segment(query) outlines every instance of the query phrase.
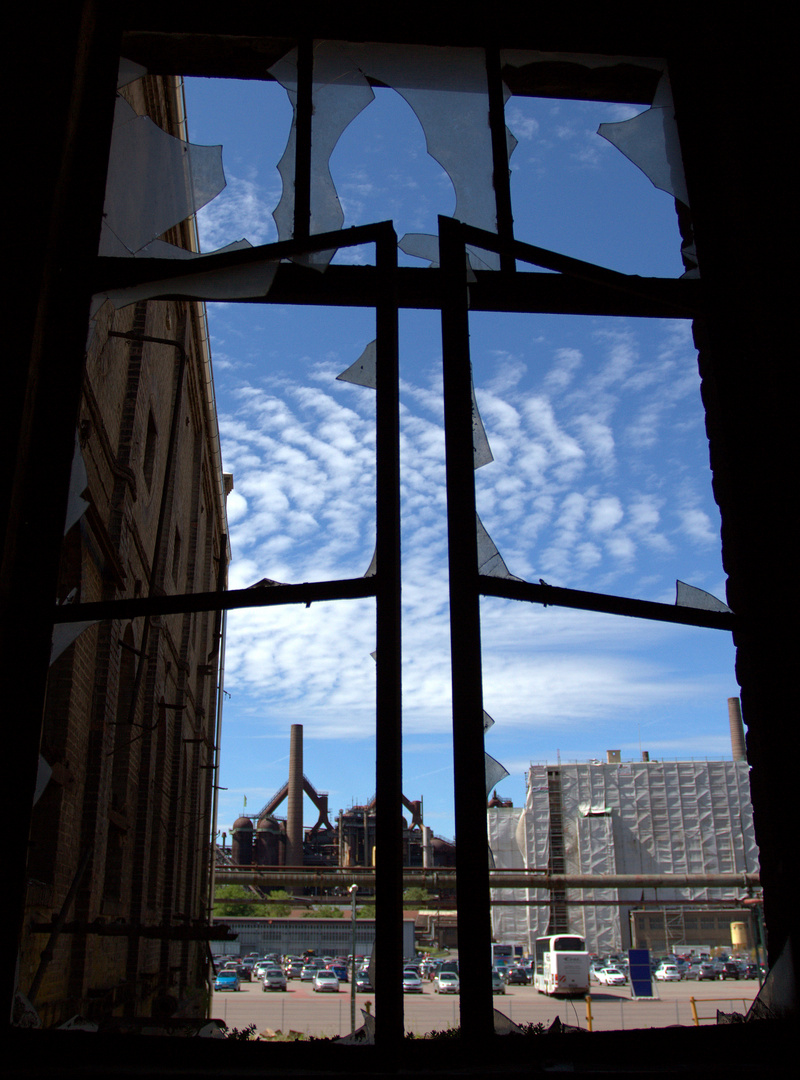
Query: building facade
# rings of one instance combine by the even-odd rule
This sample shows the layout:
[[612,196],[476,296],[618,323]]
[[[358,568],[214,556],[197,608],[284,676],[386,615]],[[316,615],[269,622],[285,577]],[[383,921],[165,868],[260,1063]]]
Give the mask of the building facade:
[[[633,762],[532,765],[528,771],[525,807],[488,809],[490,845],[497,869],[538,869],[566,875],[660,875],[756,873],[759,865],[750,799],[748,765],[740,761]],[[605,955],[629,948],[636,939],[660,949],[685,944],[686,918],[705,933],[709,944],[730,944],[731,909],[738,910],[737,921],[750,920],[745,911],[730,902],[745,895],[743,889],[696,887],[683,889],[667,882],[661,888],[568,888],[552,894],[543,889],[493,890],[493,899],[526,899],[531,906],[492,906],[494,939],[523,943],[530,953],[536,936],[569,930],[585,937],[589,950]],[[642,901],[659,902],[633,935],[634,912],[644,907]],[[729,909],[721,923],[715,909]],[[695,907],[681,916],[682,907],[695,902]]]
[[[237,940],[218,947],[225,955],[242,956],[257,952],[259,956],[274,954],[298,956],[311,949],[317,955],[350,956],[353,946],[353,927],[349,916],[342,918],[284,917],[226,917],[213,920],[214,924],[227,927],[237,936]],[[356,919],[355,932],[355,955],[371,955],[375,939],[375,919]],[[415,921],[406,917],[403,921],[403,939],[404,955],[410,959],[415,956]]]
[[[215,761],[220,620],[213,611],[56,625],[43,724],[39,783],[29,836],[28,879],[18,990],[31,1007],[30,1020],[50,1027],[78,1014],[94,1020],[111,1015],[204,1015],[207,974],[209,846]],[[222,474],[203,304],[191,301],[142,299],[123,306],[97,297],[83,376],[69,512],[64,535],[58,590],[59,605],[213,591],[223,586],[227,562],[226,487]],[[150,116],[160,132],[178,130],[182,97],[176,80],[146,77],[125,85],[119,98],[127,115]],[[163,239],[180,249],[195,246],[189,220],[173,227]]]

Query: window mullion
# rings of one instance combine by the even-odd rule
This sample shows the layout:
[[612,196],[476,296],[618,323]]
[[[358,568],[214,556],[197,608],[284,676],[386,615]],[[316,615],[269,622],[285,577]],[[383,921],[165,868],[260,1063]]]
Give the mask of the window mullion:
[[376,245],[376,264],[381,283],[376,309],[377,360],[376,364],[377,518],[376,563],[377,676],[376,693],[376,834],[380,839],[376,859],[376,887],[375,990],[381,1013],[376,1015],[376,1039],[384,1050],[399,1049],[404,1032],[402,970],[403,954],[403,863],[402,794],[400,524],[398,317],[396,290],[397,238],[393,227],[388,223],[381,228]]
[[461,225],[441,216],[439,220],[442,278],[442,324],[448,532],[455,807],[461,1030],[463,1039],[480,1044],[494,1032],[490,957],[491,933],[483,723],[479,590],[473,447],[473,417],[470,370],[466,252]]

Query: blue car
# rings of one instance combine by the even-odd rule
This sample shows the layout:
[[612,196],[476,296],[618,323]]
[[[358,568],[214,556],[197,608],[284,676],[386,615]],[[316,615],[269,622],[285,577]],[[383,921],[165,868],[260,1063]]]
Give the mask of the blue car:
[[228,990],[233,991],[240,991],[240,981],[236,971],[222,971],[217,976],[214,983],[214,988],[215,992]]

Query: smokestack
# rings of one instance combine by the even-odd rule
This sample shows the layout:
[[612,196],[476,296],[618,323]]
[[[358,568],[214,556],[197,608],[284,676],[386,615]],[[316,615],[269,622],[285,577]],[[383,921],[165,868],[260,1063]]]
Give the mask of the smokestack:
[[303,866],[303,725],[291,725],[287,825],[287,844],[286,865],[291,866]]
[[429,826],[422,825],[423,851],[423,868],[432,868],[434,864],[432,846],[432,831]]
[[739,697],[730,697],[728,701],[728,708],[733,761],[746,761],[746,748],[744,731]]

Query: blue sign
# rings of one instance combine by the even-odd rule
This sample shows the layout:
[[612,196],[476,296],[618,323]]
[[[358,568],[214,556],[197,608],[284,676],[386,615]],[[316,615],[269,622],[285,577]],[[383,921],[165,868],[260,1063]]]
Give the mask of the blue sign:
[[653,997],[652,976],[650,957],[650,951],[646,949],[630,949],[628,953],[631,990],[632,997]]

